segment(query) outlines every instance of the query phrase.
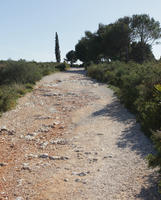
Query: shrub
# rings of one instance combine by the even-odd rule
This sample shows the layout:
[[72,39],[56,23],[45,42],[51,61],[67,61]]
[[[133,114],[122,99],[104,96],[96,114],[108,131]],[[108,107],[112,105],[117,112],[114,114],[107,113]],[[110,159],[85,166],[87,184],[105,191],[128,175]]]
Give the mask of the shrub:
[[[16,102],[17,98],[23,95],[27,92],[31,91],[36,81],[40,80],[42,76],[47,75],[56,71],[55,65],[56,67],[57,63],[49,62],[44,63],[30,62],[26,62],[25,60],[21,60],[17,61],[7,60],[9,61],[1,61],[0,64],[0,113],[4,112],[12,108],[16,105]],[[58,68],[57,71],[62,69]]]
[[63,63],[56,65],[55,68],[60,71],[65,71],[68,67],[69,69],[69,65],[66,64],[66,63]]
[[[158,153],[155,155],[149,155],[148,160],[149,158],[149,164],[154,167],[159,166],[161,170],[161,131],[156,131],[161,129],[161,62],[152,62],[141,64],[137,64],[133,62],[126,63],[120,62],[114,62],[106,64],[92,65],[87,68],[87,74],[93,78],[106,83],[110,84],[114,87],[116,92],[122,103],[126,104],[126,107],[136,114],[137,119],[141,124],[143,130],[150,138],[151,136],[154,143]],[[161,181],[159,184],[160,188],[161,193]],[[152,135],[152,130],[156,132]]]
[[[159,171],[161,174],[161,131],[156,131],[158,132],[153,133],[152,138],[154,144],[157,151],[155,155],[151,154],[148,155],[147,158],[149,162],[149,167],[156,168],[154,167],[159,167]],[[161,192],[161,180],[160,179],[158,186],[160,194]]]
[[16,103],[16,100],[18,96],[13,87],[9,86],[1,86],[0,89],[0,113],[4,112],[14,107]]
[[18,83],[34,83],[39,80],[40,80],[42,76],[39,68],[36,64],[32,63],[28,63],[24,61],[15,62],[13,61],[14,62],[9,62],[6,67],[2,68],[0,72],[0,77],[1,83],[6,84],[7,82],[7,84],[15,82]]

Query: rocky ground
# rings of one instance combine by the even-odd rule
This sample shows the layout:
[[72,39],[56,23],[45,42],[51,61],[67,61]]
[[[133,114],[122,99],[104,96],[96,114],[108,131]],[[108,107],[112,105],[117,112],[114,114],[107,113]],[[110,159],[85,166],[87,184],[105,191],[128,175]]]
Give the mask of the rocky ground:
[[69,72],[53,74],[42,79],[36,86],[33,92],[20,99],[17,106],[14,110],[4,113],[0,120],[0,200],[8,199],[11,200],[114,200],[127,200],[140,199],[149,200],[160,199],[156,188],[157,176],[156,171],[148,168],[145,156],[153,151],[151,143],[140,130],[139,124],[136,122],[135,117],[126,110],[118,101],[111,90],[104,85],[98,83],[86,77],[84,70],[70,70]]

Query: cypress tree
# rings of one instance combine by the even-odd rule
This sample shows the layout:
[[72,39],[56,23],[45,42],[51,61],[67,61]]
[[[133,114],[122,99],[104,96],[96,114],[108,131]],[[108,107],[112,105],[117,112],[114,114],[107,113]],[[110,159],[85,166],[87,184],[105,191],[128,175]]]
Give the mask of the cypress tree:
[[56,61],[59,62],[61,61],[60,55],[59,42],[58,35],[56,31],[55,40],[55,51]]

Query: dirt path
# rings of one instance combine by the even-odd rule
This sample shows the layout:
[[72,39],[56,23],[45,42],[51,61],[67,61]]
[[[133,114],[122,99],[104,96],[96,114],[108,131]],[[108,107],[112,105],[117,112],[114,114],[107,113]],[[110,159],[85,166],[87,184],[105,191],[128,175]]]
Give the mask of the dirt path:
[[72,70],[65,73],[59,73],[48,76],[43,79],[38,83],[33,92],[20,99],[18,105],[15,109],[4,114],[0,120],[0,143],[1,147],[0,160],[0,200],[8,199],[13,200],[118,200],[125,200],[142,199],[147,200],[160,199],[156,191],[156,171],[148,169],[145,157],[147,154],[153,151],[152,146],[148,139],[144,136],[134,118],[118,101],[110,89],[103,85],[96,83],[85,76],[83,70]]

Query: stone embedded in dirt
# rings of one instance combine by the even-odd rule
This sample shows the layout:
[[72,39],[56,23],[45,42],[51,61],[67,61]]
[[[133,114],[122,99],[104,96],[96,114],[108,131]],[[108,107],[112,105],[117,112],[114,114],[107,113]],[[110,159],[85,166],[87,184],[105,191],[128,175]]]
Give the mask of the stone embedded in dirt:
[[96,135],[101,136],[105,134],[99,133]]
[[15,131],[13,130],[8,130],[4,125],[1,129],[0,127],[0,134],[14,135],[15,133]]
[[81,182],[81,180],[79,179],[75,179],[75,182]]
[[68,160],[70,158],[63,156],[49,156],[49,159],[52,160]]
[[27,170],[31,172],[31,167],[30,169],[29,163],[23,163],[23,165],[21,169],[23,170]]
[[28,157],[28,159],[37,158],[38,156],[33,154],[29,154],[24,157]]
[[42,127],[37,131],[40,132],[44,132],[45,133],[49,132],[49,128],[47,127]]
[[60,126],[59,129],[64,129],[64,126]]
[[19,179],[17,182],[18,185],[16,186],[21,186],[23,183],[24,179]]
[[5,195],[5,192],[0,192],[1,195]]
[[84,154],[88,155],[92,153],[90,152],[85,152]]
[[45,149],[46,147],[46,146],[50,143],[46,141],[46,142],[41,143],[40,146],[41,149]]
[[76,172],[72,172],[72,175],[76,175],[81,177],[85,176],[91,172],[89,171],[85,172],[81,172],[81,173]]
[[45,154],[41,154],[40,153],[39,158],[48,158],[49,157],[47,153],[43,153]]
[[33,136],[29,134],[24,137],[25,139],[30,141],[35,139],[35,136]]
[[63,168],[66,170],[70,170],[70,168],[65,168],[67,167]]
[[24,200],[24,198],[22,197],[17,197],[16,200]]
[[32,136],[33,136],[33,137],[37,135],[37,133],[35,132],[31,133],[29,133],[26,135]]
[[50,139],[50,143],[53,144],[63,145],[67,144],[67,140],[65,140],[62,138],[57,138],[59,139],[51,140]]
[[56,121],[52,124],[55,125],[59,125],[61,123],[58,121]]
[[97,162],[98,160],[99,159],[93,158],[94,159],[90,158],[88,160],[90,164],[94,162]]
[[11,144],[10,147],[10,148],[14,148],[15,144]]
[[6,163],[0,163],[0,167],[3,167],[7,165]]
[[46,128],[54,128],[55,127],[54,124],[47,124],[49,125],[43,124],[42,126]]
[[52,118],[51,116],[35,116],[35,119],[38,120],[53,119]]
[[75,150],[76,153],[77,151],[77,153],[82,151],[78,150]]
[[52,108],[49,109],[49,112],[53,114],[57,112],[58,112],[57,109],[52,107]]
[[64,182],[68,182],[68,179],[64,179]]
[[60,160],[68,160],[70,158],[63,156],[62,157],[61,155]]
[[83,172],[82,172],[78,174],[77,175],[81,177],[83,176],[86,176],[87,174]]

